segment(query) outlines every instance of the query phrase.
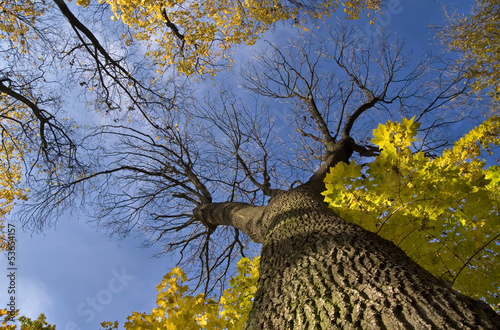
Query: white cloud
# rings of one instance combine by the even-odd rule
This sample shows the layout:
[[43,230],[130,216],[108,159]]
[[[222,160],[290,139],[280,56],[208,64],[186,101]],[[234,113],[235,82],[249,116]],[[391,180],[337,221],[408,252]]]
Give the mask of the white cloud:
[[48,292],[46,282],[36,279],[30,279],[21,277],[19,280],[19,287],[21,291],[17,297],[18,301],[18,307],[20,310],[20,314],[27,316],[33,319],[36,319],[40,313],[50,314],[51,308],[54,304],[53,300]]

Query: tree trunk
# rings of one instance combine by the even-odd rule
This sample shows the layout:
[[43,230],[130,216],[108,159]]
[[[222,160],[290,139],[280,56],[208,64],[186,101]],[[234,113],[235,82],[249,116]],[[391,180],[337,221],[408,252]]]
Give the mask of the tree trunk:
[[247,329],[387,329],[500,329],[500,316],[484,303],[471,299],[456,292],[446,283],[435,278],[411,260],[394,244],[354,224],[344,221],[328,209],[317,191],[304,185],[274,197],[266,208],[263,219],[267,232],[261,253],[260,280],[253,307],[247,325]]

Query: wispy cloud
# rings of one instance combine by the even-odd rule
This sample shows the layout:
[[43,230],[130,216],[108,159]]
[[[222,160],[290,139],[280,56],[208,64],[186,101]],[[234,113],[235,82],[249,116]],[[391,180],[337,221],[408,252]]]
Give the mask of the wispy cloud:
[[20,286],[22,289],[22,295],[19,295],[18,301],[21,314],[36,319],[40,313],[49,313],[54,303],[48,291],[46,283],[44,281],[36,279],[29,279],[22,276],[19,280]]

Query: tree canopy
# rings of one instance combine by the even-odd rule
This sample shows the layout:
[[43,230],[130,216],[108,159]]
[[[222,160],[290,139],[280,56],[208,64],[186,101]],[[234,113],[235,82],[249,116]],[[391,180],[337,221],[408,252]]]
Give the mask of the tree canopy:
[[[212,1],[193,2],[179,1],[148,1],[146,6],[143,1],[108,0],[114,13],[111,20],[120,20],[132,28],[133,32],[130,36],[123,35],[127,43],[131,43],[135,40],[145,42],[149,49],[147,53],[159,66],[161,71],[174,64],[179,71],[189,75],[195,73],[215,73],[220,60],[227,59],[225,65],[232,61],[229,50],[232,46],[243,43],[251,45],[276,23],[282,21],[293,20],[300,26],[310,19],[328,17],[341,5],[348,18],[358,18],[361,12],[366,9],[372,12],[380,11],[382,0],[316,1]],[[79,4],[86,6],[91,2],[88,0],[78,0]]]
[[500,87],[499,83],[500,79],[500,51],[499,47],[500,43],[498,32],[498,25],[500,21],[500,9],[498,5],[498,1],[492,0],[476,0],[469,16],[460,14],[449,16],[449,25],[442,30],[442,34],[450,47],[462,53],[466,60],[471,61],[470,67],[468,71],[468,75],[476,79],[475,85],[478,90],[487,89],[494,95],[496,99],[500,99]]
[[[163,96],[152,90],[154,100],[134,101],[133,108],[105,112],[96,126],[80,130],[85,134],[78,143],[72,159],[62,158],[52,168],[40,170],[31,180],[38,189],[24,208],[25,214],[35,214],[39,222],[26,224],[40,228],[49,225],[58,213],[73,208],[93,205],[88,209],[99,225],[122,237],[138,228],[150,237],[148,244],[158,242],[165,243],[165,252],[180,251],[184,266],[195,263],[202,283],[221,281],[229,264],[249,251],[250,239],[259,242],[258,237],[233,227],[217,228],[220,223],[202,222],[196,214],[206,214],[203,205],[225,201],[264,205],[270,197],[308,178],[329,154],[335,153],[336,141],[356,135],[355,149],[360,158],[374,156],[379,148],[366,142],[379,120],[415,116],[425,123],[420,131],[429,136],[422,145],[422,150],[430,152],[441,144],[448,125],[478,114],[468,112],[475,100],[468,93],[469,84],[459,67],[449,67],[446,75],[441,75],[439,65],[433,66],[427,58],[410,66],[410,58],[404,51],[402,41],[392,36],[381,34],[369,44],[354,28],[338,26],[323,37],[313,37],[303,31],[295,45],[284,46],[270,45],[243,71],[241,83],[249,91],[268,99],[288,103],[286,108],[248,102],[224,85],[218,86],[219,90],[202,96],[191,90],[186,80],[164,80]],[[355,125],[361,116],[363,124]],[[362,116],[370,111],[375,115]]]

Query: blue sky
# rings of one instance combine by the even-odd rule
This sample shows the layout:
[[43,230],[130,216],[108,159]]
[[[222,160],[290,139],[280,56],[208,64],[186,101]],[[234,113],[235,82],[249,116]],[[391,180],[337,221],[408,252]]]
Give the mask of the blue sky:
[[[35,317],[41,312],[45,313],[50,323],[55,323],[59,329],[97,329],[100,322],[106,320],[122,320],[134,310],[146,311],[154,307],[156,296],[155,287],[172,266],[172,262],[164,258],[150,258],[157,251],[153,249],[140,250],[141,238],[128,238],[121,242],[108,239],[103,233],[97,232],[75,216],[66,216],[60,220],[55,228],[50,229],[43,235],[30,235],[17,226],[17,245],[16,249],[17,273],[16,285],[17,289],[17,307],[26,315]],[[2,277],[0,283],[1,297],[7,292],[7,277]],[[2,258],[0,265],[2,270],[7,268],[6,258]],[[2,299],[2,305],[6,305],[6,300]]]
[[[43,234],[34,234],[23,232],[20,225],[10,220],[16,226],[17,240],[16,252],[17,272],[16,286],[17,292],[17,306],[22,314],[35,318],[40,313],[45,313],[50,324],[56,324],[58,329],[98,329],[100,322],[107,320],[123,322],[132,311],[148,311],[155,306],[156,292],[155,287],[176,262],[165,258],[151,258],[158,251],[159,247],[141,249],[142,237],[131,237],[121,241],[111,240],[102,232],[97,232],[76,215],[65,215],[58,223],[56,227],[49,229]],[[398,0],[392,1],[386,14],[377,23],[402,33],[407,39],[408,47],[414,49],[414,54],[418,56],[432,40],[433,33],[426,27],[432,24],[444,24],[441,11],[442,4],[437,1]],[[5,306],[8,298],[7,291],[8,279],[3,275],[0,279],[0,305]],[[1,274],[7,272],[7,261],[3,256],[0,260]],[[459,1],[465,9],[471,5],[471,1]],[[371,32],[374,27],[361,23],[360,29],[366,28]]]

